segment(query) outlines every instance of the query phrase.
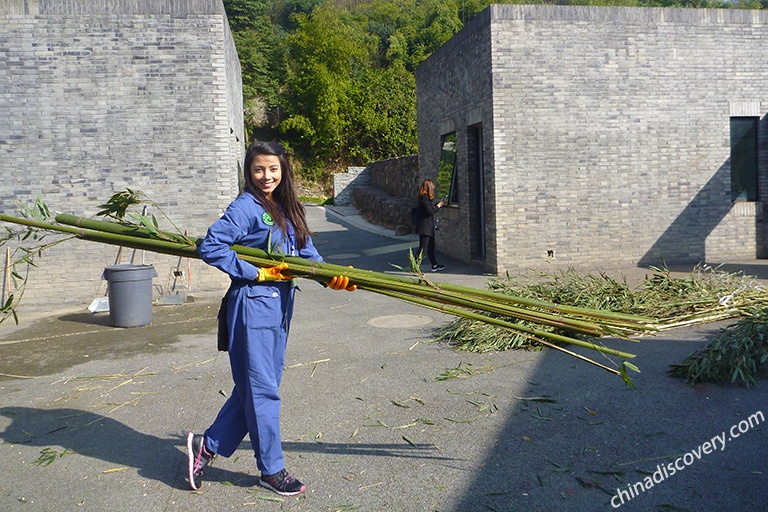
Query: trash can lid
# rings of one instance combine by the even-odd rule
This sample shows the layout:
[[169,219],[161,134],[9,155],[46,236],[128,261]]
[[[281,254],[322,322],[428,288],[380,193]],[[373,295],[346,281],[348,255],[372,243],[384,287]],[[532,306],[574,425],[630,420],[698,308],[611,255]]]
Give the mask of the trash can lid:
[[156,271],[152,265],[119,264],[105,267],[101,279],[108,280],[128,281],[139,280],[151,280],[152,277],[157,277],[158,275]]

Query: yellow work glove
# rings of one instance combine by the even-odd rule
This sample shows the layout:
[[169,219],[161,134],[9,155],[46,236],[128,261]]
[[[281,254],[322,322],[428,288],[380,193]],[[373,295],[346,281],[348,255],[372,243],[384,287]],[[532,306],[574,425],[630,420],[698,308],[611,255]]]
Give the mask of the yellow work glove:
[[354,291],[358,288],[355,284],[349,285],[349,277],[345,276],[338,275],[333,277],[329,283],[328,281],[328,287],[334,290],[339,290]]
[[261,282],[281,280],[290,280],[293,278],[290,276],[282,275],[282,271],[288,268],[288,263],[282,262],[277,265],[273,267],[264,268],[260,266],[258,269],[257,282]]

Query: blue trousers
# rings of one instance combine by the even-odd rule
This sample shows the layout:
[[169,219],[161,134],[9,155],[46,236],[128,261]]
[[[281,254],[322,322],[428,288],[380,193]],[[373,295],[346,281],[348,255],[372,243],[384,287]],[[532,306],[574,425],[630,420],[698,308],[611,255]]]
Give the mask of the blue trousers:
[[228,457],[234,453],[248,433],[259,470],[264,474],[273,474],[285,468],[280,433],[280,399],[278,390],[282,377],[287,339],[292,312],[294,291],[287,282],[269,284],[251,284],[232,290],[227,310],[230,365],[234,382],[234,388],[212,424],[206,431],[206,445],[209,451]]

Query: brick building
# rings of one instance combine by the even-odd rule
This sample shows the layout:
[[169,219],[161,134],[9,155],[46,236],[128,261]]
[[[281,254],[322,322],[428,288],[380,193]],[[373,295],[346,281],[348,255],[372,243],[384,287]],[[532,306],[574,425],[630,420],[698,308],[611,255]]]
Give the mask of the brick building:
[[[29,204],[42,197],[51,210],[89,217],[115,192],[129,188],[143,192],[157,203],[179,228],[200,237],[238,192],[238,166],[244,151],[242,93],[240,65],[221,0],[5,0],[0,3],[0,166],[0,211],[12,215],[17,212],[16,202]],[[33,272],[22,304],[51,306],[57,303],[88,303],[107,286],[101,279],[103,267],[116,263],[118,248],[90,242],[71,241],[46,251]],[[174,257],[123,250],[120,261],[153,264],[159,276],[154,280],[156,294],[167,293],[173,268],[180,267],[185,273],[178,287],[191,285],[195,291],[225,287],[225,276],[195,259],[188,264]],[[172,229],[157,209],[150,208],[165,229]]]
[[491,5],[428,59],[417,69],[417,86],[420,175],[433,177],[454,157],[447,175],[441,177],[442,193],[451,193],[451,205],[441,211],[438,249],[463,261],[474,261],[492,272],[559,266],[610,268],[616,266],[750,259],[768,257],[762,199],[768,196],[768,11],[519,5]]

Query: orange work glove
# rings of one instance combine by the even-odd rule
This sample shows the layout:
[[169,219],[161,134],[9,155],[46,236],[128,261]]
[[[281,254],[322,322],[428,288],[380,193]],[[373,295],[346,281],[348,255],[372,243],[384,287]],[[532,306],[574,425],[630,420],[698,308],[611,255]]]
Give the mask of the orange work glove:
[[339,275],[333,277],[329,283],[328,281],[328,287],[334,290],[339,290],[354,291],[358,288],[355,284],[349,285],[349,277]]
[[257,282],[261,282],[281,280],[290,280],[293,278],[290,276],[282,275],[282,271],[288,268],[288,263],[282,262],[277,265],[273,267],[264,268],[260,266],[258,269]]

